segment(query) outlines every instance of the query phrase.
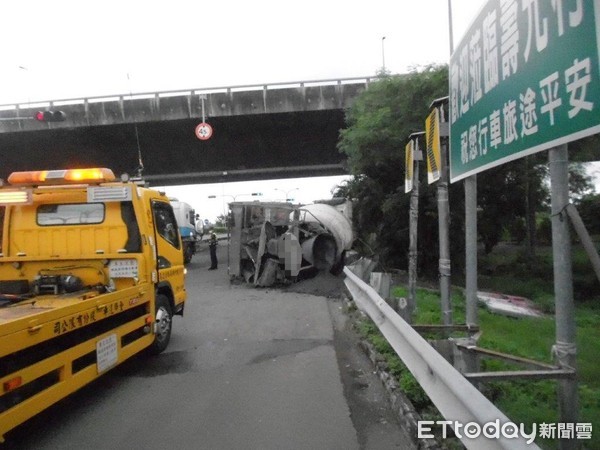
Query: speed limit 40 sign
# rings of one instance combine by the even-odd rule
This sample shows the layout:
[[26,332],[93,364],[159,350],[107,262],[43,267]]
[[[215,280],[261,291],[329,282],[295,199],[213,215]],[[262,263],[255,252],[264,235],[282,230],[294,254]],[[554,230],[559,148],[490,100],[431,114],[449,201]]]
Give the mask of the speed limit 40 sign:
[[210,139],[213,133],[213,129],[212,128],[208,123],[203,122],[199,124],[198,124],[195,129],[195,134],[198,139],[202,140],[206,140]]

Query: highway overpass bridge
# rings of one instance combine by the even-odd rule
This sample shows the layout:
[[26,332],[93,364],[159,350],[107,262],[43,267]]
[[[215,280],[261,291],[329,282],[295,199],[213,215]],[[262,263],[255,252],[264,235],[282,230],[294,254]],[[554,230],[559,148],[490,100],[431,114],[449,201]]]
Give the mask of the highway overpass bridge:
[[[138,166],[138,141],[144,167],[144,177],[154,185],[171,185],[343,174],[347,173],[344,156],[337,151],[336,145],[340,131],[344,126],[344,110],[375,78],[362,77],[342,80],[327,80],[174,91],[47,101],[25,104],[0,106],[0,178],[6,178],[12,171],[97,166],[112,168],[117,175],[124,172],[133,174]],[[33,119],[35,112],[42,110],[61,110],[67,114],[64,122],[40,122]],[[195,129],[204,115],[214,131],[210,140],[202,141],[195,136]]]

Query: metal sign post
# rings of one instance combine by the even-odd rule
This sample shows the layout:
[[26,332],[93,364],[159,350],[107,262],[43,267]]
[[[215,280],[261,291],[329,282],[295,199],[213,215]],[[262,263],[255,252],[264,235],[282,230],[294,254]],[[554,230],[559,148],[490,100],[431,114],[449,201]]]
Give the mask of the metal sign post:
[[[477,302],[478,278],[478,250],[477,245],[478,239],[477,216],[477,175],[472,175],[469,177],[465,178],[464,184],[465,198],[465,279],[466,315],[466,323],[468,327],[478,327],[478,306]],[[452,5],[451,0],[448,0],[448,14],[450,57],[454,51],[453,27],[452,14]],[[470,367],[472,370],[478,370],[478,365],[475,358],[468,358]],[[470,344],[475,344],[476,339],[471,336],[469,336]]]
[[[447,157],[448,159],[448,127],[444,115],[444,107],[448,102],[448,96],[433,101],[430,107],[431,112],[426,121],[428,176],[430,183],[438,177],[437,192],[439,235],[439,268],[442,320],[445,327],[453,324],[451,298],[451,266],[449,242],[449,204],[448,187],[449,183]],[[441,137],[445,137],[443,145],[441,145]]]
[[196,126],[195,130],[195,134],[198,139],[205,141],[211,138],[213,133],[212,126],[206,123],[205,114],[205,101],[207,97],[206,94],[200,94],[199,97],[201,101],[202,109],[202,122]]
[[466,322],[467,326],[473,327],[478,325],[478,306],[477,302],[478,276],[477,267],[478,263],[477,230],[477,175],[472,175],[464,180],[465,202],[465,269],[466,281],[465,285],[466,307]]
[[[576,370],[576,331],[574,309],[572,274],[571,241],[566,208],[569,204],[568,161],[567,144],[549,150],[549,165],[551,181],[552,227],[552,240],[554,271],[555,306],[556,328],[556,343],[553,347],[552,351],[558,366],[564,369]],[[558,381],[558,397],[561,422],[576,423],[578,416],[578,396],[577,381],[576,377],[572,377]],[[572,440],[561,440],[561,448],[577,448],[577,441]]]
[[416,311],[416,291],[417,269],[417,261],[418,253],[417,248],[418,226],[419,182],[419,163],[422,159],[422,153],[419,149],[419,138],[425,134],[424,132],[413,133],[409,137],[409,142],[406,147],[406,165],[405,192],[411,192],[409,214],[409,245],[408,294],[407,311],[405,317],[408,323],[412,323],[413,316]]

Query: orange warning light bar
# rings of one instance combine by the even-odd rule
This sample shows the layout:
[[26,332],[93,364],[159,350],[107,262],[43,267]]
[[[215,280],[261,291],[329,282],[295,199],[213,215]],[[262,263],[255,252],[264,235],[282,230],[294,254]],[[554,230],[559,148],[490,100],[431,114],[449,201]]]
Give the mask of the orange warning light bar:
[[105,168],[90,168],[86,169],[71,169],[61,170],[35,171],[13,172],[8,178],[8,182],[12,185],[33,185],[52,184],[75,183],[87,183],[91,182],[96,183],[114,181],[116,178],[112,170]]

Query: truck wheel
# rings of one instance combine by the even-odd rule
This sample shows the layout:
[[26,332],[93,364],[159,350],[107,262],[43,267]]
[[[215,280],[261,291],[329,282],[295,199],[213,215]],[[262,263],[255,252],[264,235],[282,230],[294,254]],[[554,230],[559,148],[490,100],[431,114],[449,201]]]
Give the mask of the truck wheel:
[[166,296],[161,294],[157,294],[156,299],[156,328],[155,339],[150,348],[150,353],[155,355],[160,353],[165,350],[169,343],[172,329],[172,311],[168,300]]

